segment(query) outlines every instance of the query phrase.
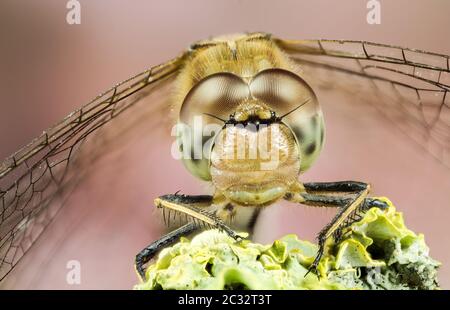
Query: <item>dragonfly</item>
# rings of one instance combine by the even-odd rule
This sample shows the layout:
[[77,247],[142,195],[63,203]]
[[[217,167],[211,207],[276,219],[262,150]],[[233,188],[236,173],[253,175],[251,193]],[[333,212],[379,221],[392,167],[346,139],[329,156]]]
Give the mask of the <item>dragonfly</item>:
[[[287,83],[302,83],[302,92],[310,95],[283,112],[260,109],[258,123],[281,122],[297,113],[305,113],[305,107],[317,105],[312,89],[323,88],[352,95],[352,105],[362,101],[374,107],[409,137],[412,142],[429,153],[445,167],[450,168],[450,65],[449,56],[435,53],[370,42],[343,40],[286,40],[264,33],[252,33],[232,37],[221,37],[197,42],[177,57],[147,70],[116,85],[47,130],[40,136],[5,160],[0,166],[0,281],[4,281],[49,225],[75,189],[79,187],[91,172],[88,168],[91,163],[104,157],[106,148],[117,148],[117,135],[143,121],[139,115],[140,103],[155,93],[164,93],[173,88],[185,88],[184,95],[197,86],[180,84],[180,74],[190,65],[195,79],[197,70],[203,70],[202,79],[223,78],[230,83],[237,75],[207,75],[209,63],[190,63],[193,53],[224,44],[233,59],[239,58],[239,44],[265,42],[284,55],[299,71],[293,75],[285,68],[270,68],[259,72],[277,77],[281,87]],[[299,203],[328,204],[342,207],[333,220],[319,235],[319,244],[322,250],[325,239],[338,236],[343,224],[365,208],[377,205],[377,200],[368,197],[369,189],[367,182],[296,183],[296,191],[282,191],[283,198]],[[219,218],[190,204],[210,204],[214,197],[206,195],[190,196],[176,194],[161,196],[155,200],[157,206],[185,215],[188,223],[145,248],[136,258],[136,268],[141,276],[145,277],[144,266],[161,247],[198,228],[203,224],[221,229],[236,239],[241,238]],[[309,168],[320,149],[320,131],[313,151],[307,149],[310,144],[303,143],[298,152],[310,155],[300,164],[299,171]],[[182,110],[161,99],[152,102],[146,109],[153,115],[160,115],[170,110]],[[245,113],[217,116],[217,110],[209,116],[220,122],[235,125],[240,122],[250,122],[248,116],[241,118]],[[185,166],[195,175],[205,180],[204,161]],[[336,197],[317,194],[325,192],[351,192],[353,196]],[[240,193],[237,198],[227,195],[226,199],[239,203],[245,193]],[[246,226],[253,226],[255,219],[247,216]],[[269,197],[261,204],[271,203],[272,192],[267,192]],[[298,131],[295,136],[298,141],[305,138]],[[239,83],[251,83],[243,77]],[[165,123],[155,121],[154,127]],[[320,115],[315,108],[312,115]],[[314,264],[320,260],[320,252]],[[200,109],[199,113],[210,112]],[[225,205],[223,211],[231,208]],[[126,122],[122,115],[128,116]]]

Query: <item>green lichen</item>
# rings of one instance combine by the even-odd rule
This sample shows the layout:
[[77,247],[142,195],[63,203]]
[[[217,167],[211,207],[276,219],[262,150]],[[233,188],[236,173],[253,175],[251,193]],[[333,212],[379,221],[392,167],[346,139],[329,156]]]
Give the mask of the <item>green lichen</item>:
[[389,203],[389,208],[385,210],[371,208],[360,221],[354,223],[344,231],[344,238],[338,243],[328,242],[326,252],[318,267],[320,279],[313,273],[306,274],[317,252],[317,246],[307,241],[300,240],[294,235],[288,235],[276,241],[271,245],[262,245],[245,240],[237,243],[225,234],[216,230],[211,230],[200,233],[191,240],[182,237],[180,242],[161,251],[156,262],[148,267],[146,274],[148,280],[135,286],[135,289],[316,289],[437,289],[437,270],[439,263],[431,258],[422,234],[416,234],[404,225],[402,214],[396,211],[391,202],[385,198],[379,198]]

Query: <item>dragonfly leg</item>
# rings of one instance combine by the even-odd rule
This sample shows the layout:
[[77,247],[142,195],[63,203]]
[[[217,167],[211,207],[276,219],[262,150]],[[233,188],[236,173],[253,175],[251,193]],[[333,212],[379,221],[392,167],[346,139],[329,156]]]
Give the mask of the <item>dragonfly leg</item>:
[[224,232],[237,241],[242,240],[242,237],[237,234],[230,228],[219,218],[214,214],[206,209],[213,204],[213,197],[208,195],[192,195],[171,194],[161,196],[155,199],[155,206],[162,209],[164,220],[169,227],[172,216],[178,216],[180,220],[184,217],[184,225],[170,232],[158,240],[149,245],[136,255],[135,264],[136,270],[144,281],[145,279],[145,270],[144,265],[150,261],[158,251],[164,247],[174,243],[181,237],[206,227],[219,229]]
[[289,200],[290,197],[297,197],[296,200],[306,205],[328,207],[339,207],[339,211],[329,224],[324,227],[319,233],[317,238],[319,249],[314,261],[311,265],[307,274],[311,271],[317,274],[317,267],[324,253],[326,240],[333,237],[337,243],[342,238],[342,230],[361,218],[362,213],[373,207],[384,209],[388,207],[386,203],[376,199],[367,197],[370,190],[370,185],[366,183],[353,181],[342,181],[340,182],[329,182],[303,183],[304,192],[290,194],[285,198]]
[[212,205],[214,202],[214,197],[207,195],[200,195],[196,196],[190,195],[170,194],[161,196],[155,199],[155,204],[157,208],[161,208],[169,211],[168,219],[170,219],[170,212],[174,212],[180,216],[185,216],[186,221],[192,221],[200,227],[209,228],[215,228],[226,233],[231,237],[237,241],[242,240],[242,237],[235,233],[231,228],[226,225],[222,219],[216,216],[213,212],[209,211],[207,207]]
[[[352,202],[352,198],[335,196],[324,195],[305,193],[303,193],[302,196],[305,200],[301,203],[309,206],[320,207],[332,207],[341,208],[346,206]],[[378,207],[376,208],[384,209],[388,207],[386,203],[378,199],[367,197],[364,199],[364,203],[359,209],[359,211],[366,211],[373,207]]]
[[145,266],[154,256],[158,251],[167,246],[170,245],[179,240],[180,237],[185,236],[199,229],[198,225],[191,222],[184,225],[175,230],[168,233],[158,240],[152,243],[139,252],[136,256],[135,261],[135,267],[142,280],[145,281],[146,278],[145,273]]

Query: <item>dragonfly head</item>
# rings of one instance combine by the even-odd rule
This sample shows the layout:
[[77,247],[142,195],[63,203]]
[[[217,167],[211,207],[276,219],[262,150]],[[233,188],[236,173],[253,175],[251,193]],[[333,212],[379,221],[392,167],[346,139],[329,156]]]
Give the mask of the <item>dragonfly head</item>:
[[304,80],[292,72],[283,69],[273,68],[264,70],[251,77],[242,77],[232,73],[222,72],[210,75],[201,80],[189,91],[181,105],[179,123],[184,125],[178,136],[180,150],[184,153],[183,161],[189,172],[202,179],[212,181],[218,190],[223,192],[231,200],[239,204],[263,205],[282,197],[301,172],[308,168],[320,152],[323,138],[323,120],[316,96]]

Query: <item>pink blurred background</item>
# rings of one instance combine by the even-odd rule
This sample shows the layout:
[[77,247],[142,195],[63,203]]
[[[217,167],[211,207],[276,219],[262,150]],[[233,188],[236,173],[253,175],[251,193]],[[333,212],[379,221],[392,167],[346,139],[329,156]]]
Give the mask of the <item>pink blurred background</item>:
[[[366,0],[335,1],[329,0],[301,1],[188,1],[125,1],[99,0],[81,1],[81,25],[67,25],[66,20],[66,1],[46,0],[39,1],[3,0],[0,4],[0,158],[6,157],[66,115],[121,80],[175,56],[194,41],[215,35],[247,31],[266,31],[282,38],[314,39],[319,38],[364,40],[397,45],[441,53],[450,54],[450,42],[448,38],[450,2],[443,0],[424,1],[414,0],[382,1],[381,25],[369,25],[366,21]],[[181,189],[185,193],[201,194],[207,187],[192,177],[170,155],[171,141],[165,138],[168,134],[146,133],[144,129],[135,131],[141,134],[127,146],[127,151],[109,156],[97,169],[95,175],[85,182],[4,284],[0,288],[127,289],[138,281],[133,269],[134,254],[163,233],[163,226],[153,210],[153,197]],[[374,194],[389,197],[404,214],[408,227],[425,234],[432,256],[442,262],[440,281],[443,287],[450,288],[450,248],[448,236],[450,170],[416,148],[400,133],[385,125],[385,120],[377,115],[359,120],[357,110],[336,104],[323,107],[328,133],[325,149],[317,163],[301,180],[308,181],[326,181],[348,179],[370,181],[374,188]],[[333,215],[333,211],[280,204],[264,211],[256,230],[256,240],[267,242],[288,233],[295,233],[309,241]],[[81,285],[67,285],[66,280],[66,262],[73,259],[81,262]]]

